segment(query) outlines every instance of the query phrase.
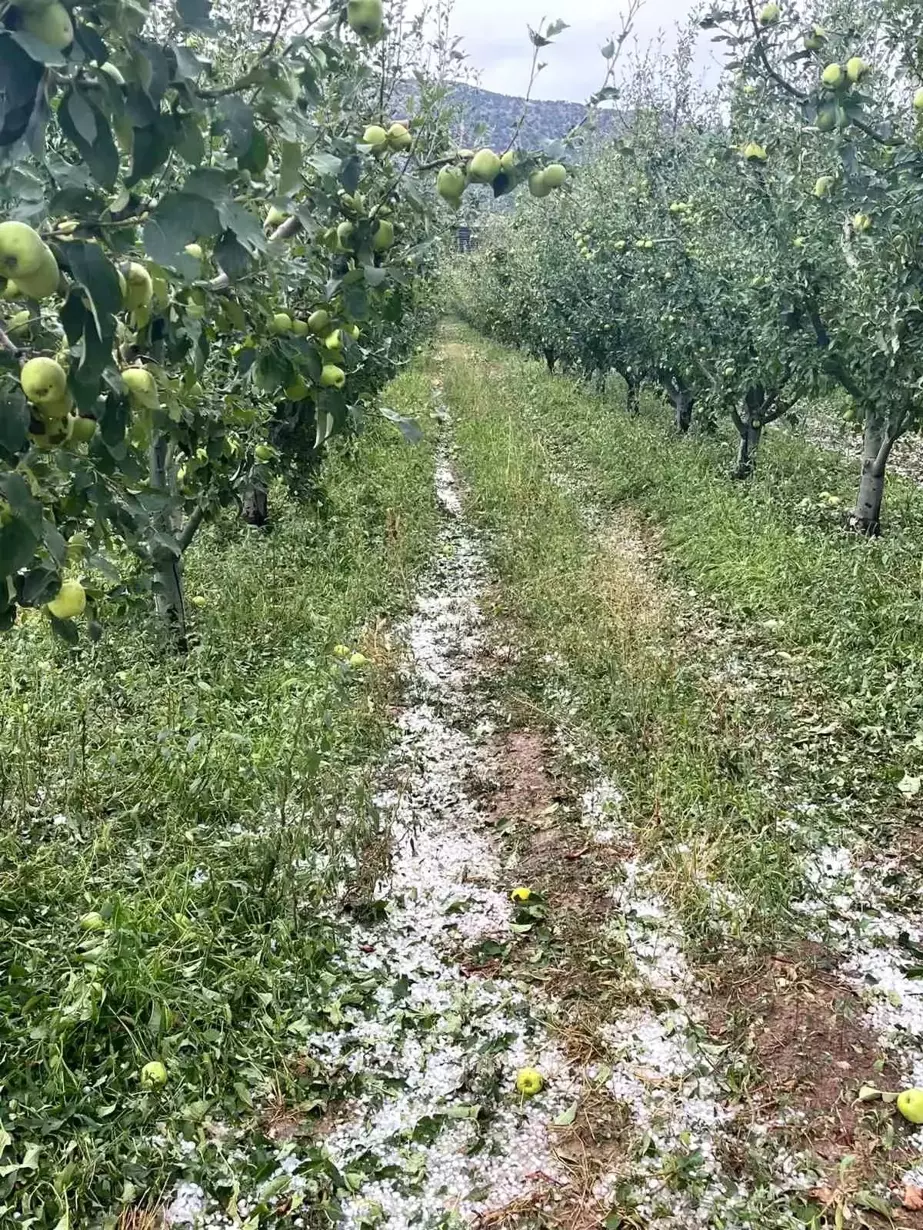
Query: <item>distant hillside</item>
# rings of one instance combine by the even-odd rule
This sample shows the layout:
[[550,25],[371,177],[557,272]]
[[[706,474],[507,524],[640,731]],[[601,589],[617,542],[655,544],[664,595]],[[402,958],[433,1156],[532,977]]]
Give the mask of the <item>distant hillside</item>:
[[[462,144],[485,144],[502,149],[509,143],[523,110],[523,99],[460,83],[453,89],[453,99],[460,113],[459,138]],[[540,148],[543,142],[562,138],[587,116],[587,109],[583,104],[564,101],[536,100],[528,102],[518,145],[528,148]],[[604,131],[611,130],[617,122],[618,112],[599,111],[600,126]]]
[[[523,111],[523,99],[487,90],[459,82],[451,90],[449,101],[458,110],[457,139],[461,146],[487,145],[503,150],[509,145]],[[587,109],[583,104],[565,101],[534,100],[527,103],[525,119],[517,142],[520,147],[540,149],[544,142],[562,138],[586,117]],[[597,113],[599,129],[604,132],[612,131],[618,124],[619,112],[604,110]],[[413,87],[408,84],[405,100],[413,93]]]

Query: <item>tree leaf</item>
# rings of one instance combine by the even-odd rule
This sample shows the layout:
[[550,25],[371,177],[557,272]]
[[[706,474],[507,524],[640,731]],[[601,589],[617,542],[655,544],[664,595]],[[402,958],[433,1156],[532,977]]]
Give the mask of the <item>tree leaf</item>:
[[380,407],[379,412],[383,418],[394,424],[409,443],[417,443],[423,439],[423,433],[416,421],[386,407]]
[[149,256],[159,264],[169,267],[174,267],[184,254],[185,245],[200,238],[213,236],[221,229],[217,210],[212,202],[193,194],[182,192],[173,192],[166,195],[151,214],[144,227],[144,245]]
[[553,1119],[554,1125],[559,1127],[570,1126],[575,1122],[578,1107],[578,1101],[575,1100],[573,1103]]

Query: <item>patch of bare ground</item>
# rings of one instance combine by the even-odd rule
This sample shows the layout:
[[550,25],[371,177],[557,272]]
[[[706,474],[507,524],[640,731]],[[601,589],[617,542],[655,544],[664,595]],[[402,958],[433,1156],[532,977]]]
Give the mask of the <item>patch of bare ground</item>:
[[[906,1125],[896,1120],[893,1145],[886,1120],[892,1115],[880,1102],[864,1103],[856,1096],[863,1085],[893,1089],[900,1079],[883,1054],[877,1040],[862,1023],[863,1007],[856,995],[839,981],[835,973],[836,959],[819,944],[803,943],[758,964],[723,971],[712,980],[709,1022],[711,1037],[747,1058],[740,1111],[724,1141],[724,1161],[729,1171],[745,1179],[748,1162],[747,1136],[754,1124],[773,1122],[775,1138],[790,1150],[816,1158],[824,1180],[812,1194],[833,1218],[839,1209],[862,1208],[871,1216],[876,1210],[863,1205],[867,1192],[882,1186],[891,1188],[898,1203],[904,1195],[894,1184],[914,1156],[900,1144]],[[903,1208],[889,1210],[898,1225],[923,1228],[923,1212]]]

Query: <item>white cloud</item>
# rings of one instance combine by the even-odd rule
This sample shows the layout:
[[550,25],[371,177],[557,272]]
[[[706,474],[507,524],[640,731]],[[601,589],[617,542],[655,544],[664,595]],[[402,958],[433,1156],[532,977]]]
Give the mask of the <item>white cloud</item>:
[[[471,64],[480,71],[482,85],[489,90],[520,96],[527,87],[532,50],[527,26],[536,27],[544,12],[550,19],[560,18],[571,24],[540,57],[548,66],[540,73],[533,93],[536,98],[583,101],[601,84],[606,67],[598,49],[621,27],[620,13],[625,7],[625,0],[617,6],[610,0],[580,0],[580,5],[559,0],[556,7],[545,0],[542,7],[533,0],[455,0],[452,31],[461,36]],[[674,24],[685,21],[695,5],[689,0],[648,0],[635,23],[635,37],[644,46],[663,32],[669,44]]]

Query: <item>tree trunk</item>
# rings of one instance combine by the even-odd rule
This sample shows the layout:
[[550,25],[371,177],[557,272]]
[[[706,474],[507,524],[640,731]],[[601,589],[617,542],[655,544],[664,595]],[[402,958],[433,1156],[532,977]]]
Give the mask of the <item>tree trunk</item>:
[[863,447],[863,456],[859,489],[856,504],[850,520],[850,526],[858,532],[870,536],[877,536],[881,530],[881,514],[884,492],[886,468],[893,442],[888,436],[885,423],[880,415],[869,412],[866,416]]
[[549,347],[544,347],[543,352],[549,373],[553,373],[555,368],[555,363],[556,359],[554,351]]
[[243,520],[248,524],[255,527],[262,528],[266,526],[269,520],[268,507],[268,491],[263,484],[254,483],[247,491],[243,502],[242,513]]
[[733,415],[740,439],[737,462],[731,477],[741,480],[748,478],[754,473],[764,424],[764,413],[767,408],[767,392],[762,386],[753,386],[746,391],[742,413]]
[[[176,555],[164,547],[156,547],[153,553],[155,609],[174,636],[178,648],[185,652],[188,646],[181,556]],[[168,441],[159,435],[150,446],[150,482],[152,489],[165,491],[169,489],[168,468]],[[172,536],[176,530],[167,517],[161,516],[155,523],[157,529]]]
[[158,615],[169,628],[174,638],[177,647],[184,653],[188,649],[188,645],[184,593],[182,559],[169,552],[165,551],[155,556],[155,608]]
[[640,383],[630,374],[622,373],[624,379],[627,387],[626,392],[626,410],[629,417],[635,417],[639,414],[640,408]]
[[740,438],[736,465],[732,475],[736,479],[743,480],[750,477],[755,472],[757,454],[761,440],[762,430],[762,422],[757,426],[748,418],[740,421],[739,429]]

